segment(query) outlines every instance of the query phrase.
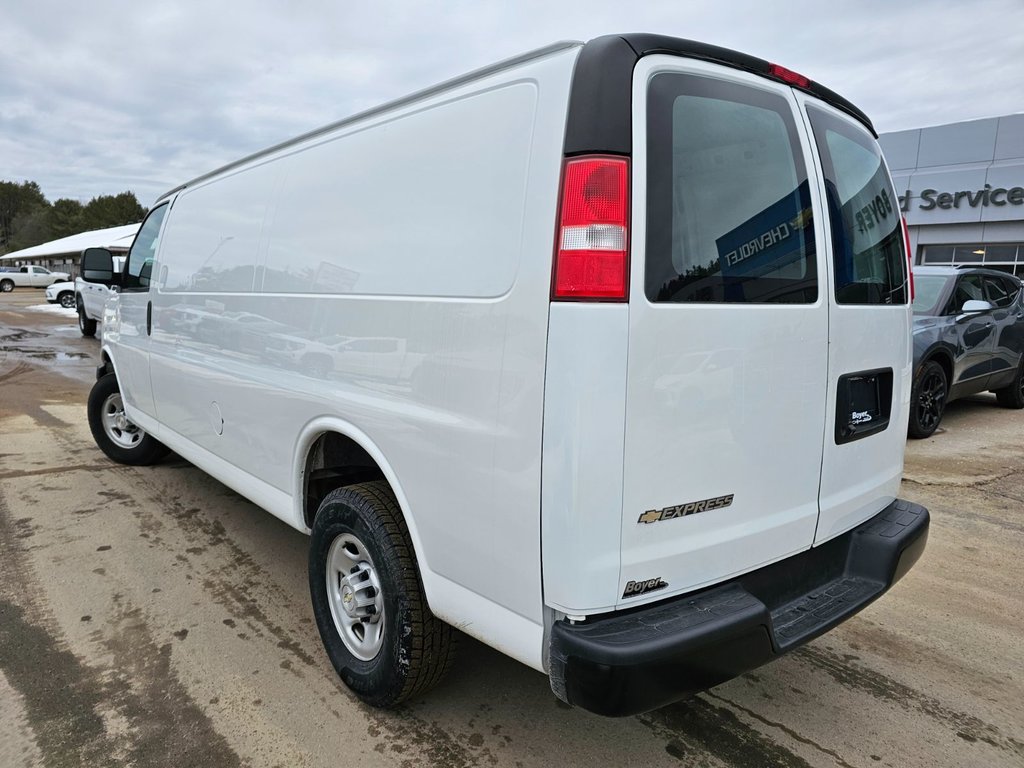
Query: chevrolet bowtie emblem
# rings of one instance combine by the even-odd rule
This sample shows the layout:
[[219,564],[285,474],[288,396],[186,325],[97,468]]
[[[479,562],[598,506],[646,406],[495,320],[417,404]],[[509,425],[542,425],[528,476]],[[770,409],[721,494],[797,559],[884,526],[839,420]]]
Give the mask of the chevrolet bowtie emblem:
[[659,521],[661,518],[661,510],[649,510],[641,515],[638,520],[638,523],[653,523]]

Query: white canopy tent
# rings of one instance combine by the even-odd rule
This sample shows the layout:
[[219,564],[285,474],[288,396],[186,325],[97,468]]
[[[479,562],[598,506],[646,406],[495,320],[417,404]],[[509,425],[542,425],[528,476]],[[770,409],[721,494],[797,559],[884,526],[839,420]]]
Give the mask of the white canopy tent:
[[0,256],[0,262],[17,261],[23,262],[43,259],[66,258],[77,258],[85,248],[96,247],[106,248],[114,252],[125,252],[129,249],[141,223],[128,225],[113,227],[85,232],[44,243]]

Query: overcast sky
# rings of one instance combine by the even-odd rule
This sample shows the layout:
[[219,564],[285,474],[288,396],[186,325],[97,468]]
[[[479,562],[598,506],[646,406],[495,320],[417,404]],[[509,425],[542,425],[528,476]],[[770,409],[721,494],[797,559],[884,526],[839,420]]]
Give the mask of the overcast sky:
[[1024,0],[901,0],[734,2],[723,0],[620,0],[416,3],[412,2],[227,2],[180,0],[141,2],[14,1],[5,4],[0,25],[0,180],[36,180],[50,201],[132,190],[147,207],[165,190],[234,159],[377,104],[506,57],[562,39],[585,40],[606,33],[645,31],[686,37],[742,50],[797,70],[841,93],[867,112],[881,132],[1024,111]]

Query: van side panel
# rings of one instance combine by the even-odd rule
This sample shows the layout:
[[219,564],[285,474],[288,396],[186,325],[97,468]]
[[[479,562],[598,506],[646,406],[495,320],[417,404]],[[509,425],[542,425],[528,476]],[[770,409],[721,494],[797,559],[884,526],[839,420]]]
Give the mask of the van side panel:
[[544,593],[546,605],[569,614],[613,609],[619,577],[628,328],[628,308],[625,304],[554,303],[550,310],[543,456],[542,539],[544,546]]
[[[160,257],[169,280],[154,291],[154,370],[161,423],[293,497],[301,492],[296,451],[304,425],[334,416],[366,434],[400,484],[428,598],[435,614],[536,668],[541,668],[540,465],[544,373],[551,257],[569,82],[578,49],[558,52],[283,150],[239,171],[236,178],[251,179],[266,207],[263,217],[222,215],[208,231],[189,233],[199,219],[175,206]],[[181,202],[234,178],[221,176],[181,192]],[[235,261],[234,242],[251,241],[248,260]],[[181,274],[184,260],[192,261],[191,277]],[[221,285],[201,282],[216,275]]]

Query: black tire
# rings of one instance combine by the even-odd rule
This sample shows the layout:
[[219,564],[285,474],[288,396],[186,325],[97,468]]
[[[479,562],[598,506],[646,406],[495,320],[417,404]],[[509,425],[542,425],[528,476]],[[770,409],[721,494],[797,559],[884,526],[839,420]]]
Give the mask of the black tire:
[[168,449],[157,440],[126,420],[119,425],[111,426],[110,422],[115,419],[119,411],[123,415],[123,404],[115,374],[110,373],[97,380],[89,394],[87,410],[89,425],[96,444],[107,456],[118,463],[137,466],[149,465],[158,461],[168,453]]
[[85,337],[91,337],[95,336],[97,328],[97,322],[87,317],[85,313],[84,305],[80,302],[77,303],[78,324],[81,334]]
[[938,427],[945,409],[948,395],[948,384],[945,372],[941,365],[933,360],[922,364],[914,378],[911,394],[908,436],[915,439],[927,438],[933,434]]
[[57,300],[60,306],[67,309],[74,308],[76,307],[75,293],[67,290],[58,294]]
[[0,292],[11,292],[14,288],[14,282],[8,278],[4,280],[0,280]]
[[[337,489],[328,494],[320,505],[313,524],[309,556],[309,582],[315,618],[327,654],[343,682],[363,701],[375,707],[390,707],[432,688],[444,677],[454,657],[455,644],[454,630],[432,614],[427,604],[405,521],[392,492],[384,481],[373,481]],[[379,649],[370,660],[362,660],[348,647],[332,614],[327,574],[341,582],[343,571],[336,571],[330,558],[333,544],[353,537],[364,549],[379,587],[382,629]],[[357,620],[350,618],[349,623],[359,626]]]
[[1015,376],[1013,382],[1007,386],[994,391],[996,395],[998,404],[1003,407],[1014,409],[1020,409],[1024,408],[1024,357],[1022,357]]

